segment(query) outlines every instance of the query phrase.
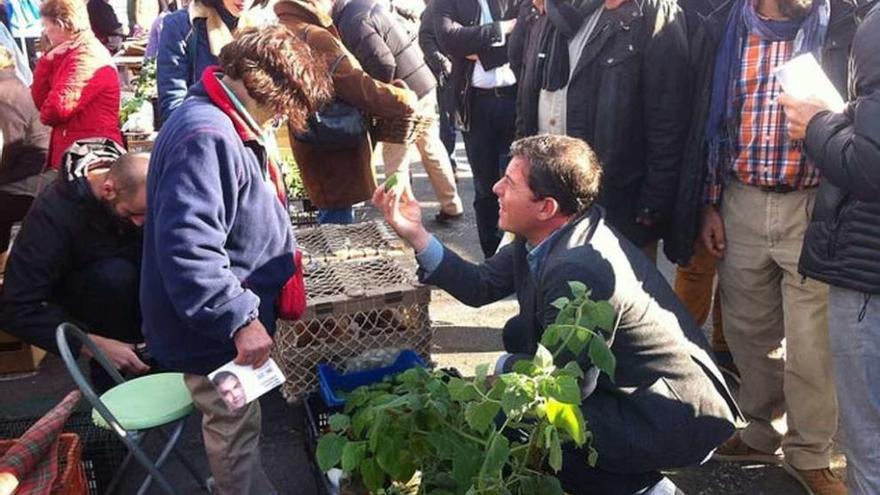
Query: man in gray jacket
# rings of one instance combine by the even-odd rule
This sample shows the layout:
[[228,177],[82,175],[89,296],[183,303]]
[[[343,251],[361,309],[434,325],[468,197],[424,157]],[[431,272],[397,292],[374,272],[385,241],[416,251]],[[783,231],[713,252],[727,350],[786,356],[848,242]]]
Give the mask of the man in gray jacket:
[[590,368],[582,385],[584,414],[592,431],[599,462],[592,468],[586,463],[587,453],[570,445],[564,448],[563,467],[558,476],[567,493],[615,495],[676,493],[673,483],[661,475],[660,470],[700,463],[733,432],[733,418],[737,409],[711,357],[707,341],[653,263],[637,248],[607,225],[604,210],[595,204],[601,173],[595,154],[583,141],[569,137],[545,135],[518,140],[511,147],[511,160],[503,177],[493,187],[500,206],[499,227],[517,235],[517,239],[480,265],[466,262],[430,235],[422,225],[419,205],[406,188],[378,189],[372,199],[398,233],[416,249],[421,281],[440,287],[469,306],[481,306],[515,293],[521,310],[504,327],[504,346],[507,353],[533,355],[546,327],[554,321],[559,310],[549,303],[560,297],[570,295],[568,281],[580,281],[592,290],[592,298],[610,301],[620,322],[608,341],[618,361],[614,381]]

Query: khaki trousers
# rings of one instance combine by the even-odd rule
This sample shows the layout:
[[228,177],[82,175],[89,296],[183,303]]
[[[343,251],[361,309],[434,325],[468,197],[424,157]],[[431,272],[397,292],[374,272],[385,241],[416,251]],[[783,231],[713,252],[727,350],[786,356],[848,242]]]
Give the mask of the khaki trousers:
[[738,403],[749,422],[741,437],[749,446],[765,452],[774,452],[781,446],[787,462],[799,469],[817,469],[829,466],[832,440],[837,428],[837,406],[832,370],[827,315],[828,287],[814,280],[804,278],[796,271],[804,236],[814,203],[816,190],[797,191],[784,194],[768,192],[737,182],[725,188],[721,211],[726,231],[726,251],[718,269],[724,331],[730,350],[742,377]]
[[[711,309],[712,319],[712,332],[710,342],[713,351],[724,352],[729,351],[723,332],[719,287],[714,285],[716,270],[717,259],[707,251],[702,241],[698,239],[695,244],[693,257],[687,266],[677,266],[674,284],[674,290],[696,322],[698,326],[702,327],[708,317]],[[713,304],[713,291],[715,295]]]
[[268,495],[276,493],[263,469],[260,458],[259,441],[261,426],[261,413],[258,399],[238,411],[230,412],[213,385],[205,376],[186,374],[184,379],[193,399],[195,406],[203,415],[202,428],[204,443],[212,475],[215,483],[212,495]]
[[[453,170],[449,159],[449,155],[440,138],[438,122],[436,118],[427,132],[417,139],[414,143],[420,154],[422,164],[428,176],[440,204],[441,211],[451,215],[457,215],[463,212],[462,202],[458,194]],[[382,142],[382,152],[386,175],[396,172],[400,172],[399,180],[408,180],[410,163],[409,158],[409,146],[401,144]],[[417,102],[416,113],[431,115],[436,115],[436,92],[432,91]]]

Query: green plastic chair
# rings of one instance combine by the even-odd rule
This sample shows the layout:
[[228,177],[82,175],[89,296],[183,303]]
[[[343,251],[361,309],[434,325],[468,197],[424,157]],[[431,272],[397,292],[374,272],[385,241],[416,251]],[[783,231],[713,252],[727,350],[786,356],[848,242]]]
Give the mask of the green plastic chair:
[[[105,491],[106,495],[114,493],[133,456],[148,472],[137,494],[146,494],[153,479],[167,495],[179,495],[160,470],[172,451],[203,490],[207,491],[204,480],[188,460],[175,449],[187,417],[193,412],[194,408],[190,394],[184,383],[183,373],[162,373],[147,375],[126,381],[87,335],[71,323],[63,323],[56,329],[56,340],[63,360],[69,372],[85,397],[93,405],[92,420],[98,426],[113,431],[127,447],[129,453]],[[117,384],[99,397],[83,373],[67,342],[70,336],[82,343]],[[141,448],[147,434],[157,430],[167,442],[154,462]],[[168,427],[172,428],[170,434],[163,430]]]

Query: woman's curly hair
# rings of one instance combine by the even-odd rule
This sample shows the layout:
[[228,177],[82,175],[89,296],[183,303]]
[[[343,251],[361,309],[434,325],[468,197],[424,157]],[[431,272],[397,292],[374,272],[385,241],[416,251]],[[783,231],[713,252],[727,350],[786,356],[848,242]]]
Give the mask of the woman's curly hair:
[[279,24],[264,27],[243,29],[237,34],[235,40],[224,47],[219,56],[220,65],[226,76],[243,82],[250,96],[259,104],[275,110],[278,115],[285,115],[292,130],[300,132],[305,128],[307,117],[318,109],[333,96],[331,79],[323,59],[314,56],[310,48],[287,28]]

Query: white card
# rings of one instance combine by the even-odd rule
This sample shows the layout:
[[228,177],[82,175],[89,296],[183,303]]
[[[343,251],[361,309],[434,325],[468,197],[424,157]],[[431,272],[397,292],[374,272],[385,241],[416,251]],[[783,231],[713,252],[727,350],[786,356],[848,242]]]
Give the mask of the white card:
[[845,102],[812,54],[806,53],[793,58],[773,70],[774,75],[779,81],[783,91],[796,98],[803,100],[814,97],[824,102],[834,112],[838,113],[842,112],[845,106]]
[[242,366],[229,362],[208,375],[218,392],[230,411],[238,410],[259,397],[282,384],[286,380],[274,360],[270,358],[262,367],[255,369],[250,366]]

